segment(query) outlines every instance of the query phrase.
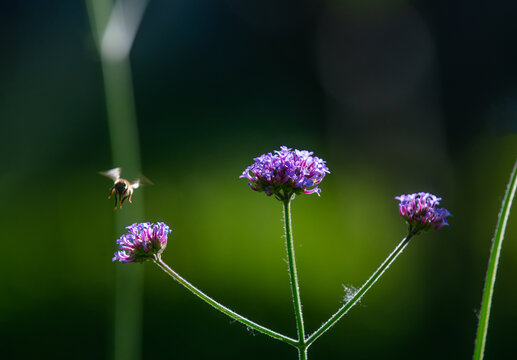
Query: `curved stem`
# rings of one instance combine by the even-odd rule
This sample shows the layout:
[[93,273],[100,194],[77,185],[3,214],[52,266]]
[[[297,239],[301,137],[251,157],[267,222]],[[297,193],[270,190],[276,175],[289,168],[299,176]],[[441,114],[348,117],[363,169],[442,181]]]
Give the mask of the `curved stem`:
[[400,255],[407,246],[413,234],[409,233],[397,246],[395,249],[355,294],[350,300],[346,303],[326,322],[316,331],[307,338],[306,342],[306,346],[310,345],[319,337],[328,330],[347,313],[349,309],[359,302],[362,297],[384,273],[398,256]]
[[[286,239],[286,244],[288,259],[288,264],[291,288],[297,325],[298,339],[300,354],[305,348],[305,334],[303,316],[297,272],[296,266],[294,245],[293,241],[290,208],[290,199],[288,199],[283,201],[284,227]],[[299,359],[302,359],[301,355]]]
[[155,262],[160,268],[195,295],[216,309],[247,326],[278,340],[282,341],[298,348],[298,342],[295,340],[269,329],[250,320],[219,303],[188,282],[173,270],[159,258]]
[[488,327],[491,306],[500,255],[508,218],[509,218],[510,210],[515,193],[517,189],[517,161],[512,171],[500,212],[496,228],[495,235],[493,239],[482,299],[481,311],[480,311],[473,359],[478,360],[483,359]]

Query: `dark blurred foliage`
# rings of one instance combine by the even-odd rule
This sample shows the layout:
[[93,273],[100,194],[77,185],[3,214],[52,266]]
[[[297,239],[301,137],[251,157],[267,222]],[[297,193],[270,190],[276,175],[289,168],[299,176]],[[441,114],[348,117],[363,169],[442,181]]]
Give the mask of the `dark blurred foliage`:
[[[284,253],[280,203],[250,190],[239,175],[254,157],[284,145],[311,150],[326,160],[332,173],[322,182],[322,196],[300,196],[293,204],[293,219],[304,308],[309,332],[317,328],[343,302],[344,286],[360,286],[404,235],[405,227],[397,213],[395,195],[424,190],[444,197],[442,204],[454,214],[449,228],[418,237],[367,296],[340,323],[311,347],[311,359],[461,359],[471,355],[490,243],[506,183],[517,152],[516,1],[471,2],[463,1],[237,1],[159,1],[149,3],[131,55],[144,172],[156,185],[144,189],[147,221],[165,221],[175,229],[163,259],[181,274],[219,301],[265,325],[294,337],[295,331]],[[0,315],[0,343],[5,359],[101,359],[111,357],[114,266],[109,260],[115,248],[112,203],[106,199],[110,183],[96,173],[111,167],[101,70],[82,1],[19,1],[0,4],[0,147],[1,161],[0,184],[2,244]],[[209,357],[231,359],[296,358],[294,349],[241,327],[193,297],[152,264],[145,264],[144,359],[200,359]],[[516,214],[511,216],[497,280],[486,354],[486,359],[509,359],[514,355],[517,254]]]

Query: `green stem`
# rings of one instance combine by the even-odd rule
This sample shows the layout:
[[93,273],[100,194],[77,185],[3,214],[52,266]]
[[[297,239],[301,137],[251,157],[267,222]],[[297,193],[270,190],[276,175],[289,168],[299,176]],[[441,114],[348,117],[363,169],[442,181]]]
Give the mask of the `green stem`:
[[310,346],[315,340],[328,330],[347,313],[349,309],[359,302],[362,297],[384,273],[394,261],[403,251],[407,246],[413,234],[409,234],[399,243],[395,249],[355,294],[350,300],[346,303],[326,322],[316,331],[307,338],[306,342],[306,346]]
[[299,354],[299,360],[307,360],[308,358],[308,353],[307,355],[308,347],[303,347],[305,348],[298,348]]
[[250,320],[219,303],[188,282],[173,270],[159,258],[155,262],[159,267],[179,283],[195,295],[216,309],[247,326],[271,337],[297,347],[298,342],[295,340],[269,329]]
[[483,359],[486,342],[490,312],[491,307],[499,260],[503,241],[512,203],[517,187],[517,160],[512,171],[510,178],[502,204],[498,219],[494,238],[493,239],[486,276],[478,325],[474,352],[473,359],[478,360]]
[[292,233],[291,217],[290,208],[291,199],[283,200],[284,226],[288,259],[288,264],[291,288],[293,300],[296,319],[300,354],[303,352],[305,353],[305,358],[300,355],[300,359],[306,359],[305,334],[303,316],[300,294],[298,277],[297,273],[295,257],[295,252]]

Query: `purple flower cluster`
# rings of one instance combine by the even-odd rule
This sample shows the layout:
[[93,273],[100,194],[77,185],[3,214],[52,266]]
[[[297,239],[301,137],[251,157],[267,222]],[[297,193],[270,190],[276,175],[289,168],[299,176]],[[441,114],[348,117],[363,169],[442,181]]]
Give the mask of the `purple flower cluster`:
[[402,195],[394,198],[400,201],[399,208],[400,215],[409,223],[410,231],[414,234],[423,231],[436,230],[444,226],[449,225],[446,218],[452,214],[445,208],[436,208],[441,199],[429,193],[421,192],[407,195]]
[[317,186],[323,179],[326,173],[330,173],[324,160],[312,156],[313,152],[296,150],[292,151],[289,147],[282,146],[280,150],[273,153],[264,154],[254,159],[255,163],[248,167],[239,178],[245,178],[249,180],[249,186],[254,190],[259,192],[263,191],[269,196],[273,195],[280,200],[288,200],[295,194],[305,193],[308,194],[315,193],[319,195],[321,189]]
[[165,248],[167,244],[167,235],[172,232],[166,224],[159,222],[155,224],[150,223],[136,223],[125,228],[129,230],[116,241],[119,247],[119,249],[111,261],[119,261],[123,263],[139,262],[143,262],[147,260],[151,260],[158,259]]

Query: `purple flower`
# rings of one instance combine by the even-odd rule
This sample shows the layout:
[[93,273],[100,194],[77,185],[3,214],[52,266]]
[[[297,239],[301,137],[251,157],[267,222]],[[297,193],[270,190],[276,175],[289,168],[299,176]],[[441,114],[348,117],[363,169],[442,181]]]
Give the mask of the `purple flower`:
[[288,148],[282,145],[281,150],[266,154],[254,159],[255,163],[248,167],[239,178],[245,178],[249,180],[249,186],[254,190],[259,192],[263,191],[269,196],[273,195],[280,200],[288,200],[295,194],[305,193],[308,194],[315,193],[319,195],[321,189],[317,186],[323,179],[326,173],[330,173],[326,166],[325,161],[317,157],[311,156],[314,152],[296,150],[292,151]]
[[167,235],[172,232],[166,224],[159,222],[155,224],[150,223],[136,223],[125,228],[129,230],[116,241],[119,247],[119,249],[111,261],[119,261],[123,263],[139,262],[143,262],[147,260],[152,260],[159,259],[160,255],[164,251],[167,244]]
[[399,207],[399,211],[402,217],[406,220],[410,227],[409,231],[415,234],[422,231],[436,230],[444,226],[449,225],[446,218],[451,215],[447,209],[443,208],[436,208],[441,199],[429,193],[421,192],[407,195],[402,195],[394,198],[400,201]]

